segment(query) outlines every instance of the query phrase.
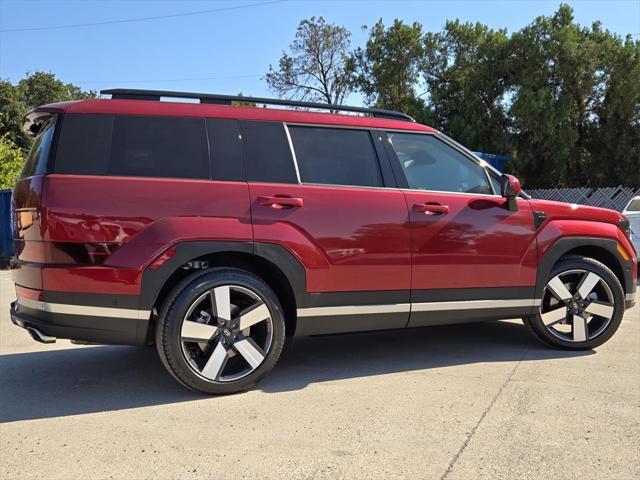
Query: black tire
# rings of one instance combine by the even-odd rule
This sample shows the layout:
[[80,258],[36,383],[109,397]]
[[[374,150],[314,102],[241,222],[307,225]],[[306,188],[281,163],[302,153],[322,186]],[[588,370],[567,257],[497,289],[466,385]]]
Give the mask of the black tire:
[[[270,287],[260,278],[246,271],[233,268],[213,268],[191,275],[180,282],[168,296],[160,311],[155,336],[156,347],[163,364],[175,379],[190,389],[207,394],[228,394],[248,390],[270,371],[276,363],[282,351],[285,338],[285,323],[280,301]],[[199,374],[187,358],[183,344],[182,325],[189,308],[207,292],[217,287],[229,285],[249,290],[260,299],[269,310],[270,318],[270,344],[261,363],[252,371],[240,379],[224,381],[208,379]],[[215,326],[215,317],[212,316],[211,325]],[[227,352],[232,350],[231,344],[227,342],[229,346]],[[221,333],[219,338],[227,340]],[[217,342],[209,340],[212,344]],[[239,360],[244,360],[240,355]]]
[[[569,341],[554,335],[544,323],[541,316],[542,305],[535,316],[523,319],[525,324],[536,338],[545,344],[554,348],[570,350],[588,350],[600,346],[612,337],[619,327],[624,314],[625,306],[625,294],[618,278],[606,265],[592,258],[571,255],[562,258],[554,267],[545,282],[545,286],[555,277],[564,273],[576,270],[582,270],[593,273],[599,276],[609,289],[613,299],[613,314],[610,319],[593,338],[589,338],[584,341]],[[589,327],[587,327],[587,336],[589,333]]]

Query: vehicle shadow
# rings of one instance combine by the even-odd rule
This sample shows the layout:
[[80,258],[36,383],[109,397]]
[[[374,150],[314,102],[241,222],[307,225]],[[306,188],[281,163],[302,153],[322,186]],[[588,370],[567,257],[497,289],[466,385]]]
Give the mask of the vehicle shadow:
[[[257,386],[260,390],[270,393],[298,390],[312,383],[484,362],[501,362],[572,357],[595,353],[559,351],[545,348],[533,339],[522,324],[507,322],[493,322],[462,325],[296,339],[284,353],[274,371]],[[0,355],[0,423],[116,410],[189,401],[206,398],[179,385],[164,369],[154,349],[118,346],[94,346],[90,347]]]

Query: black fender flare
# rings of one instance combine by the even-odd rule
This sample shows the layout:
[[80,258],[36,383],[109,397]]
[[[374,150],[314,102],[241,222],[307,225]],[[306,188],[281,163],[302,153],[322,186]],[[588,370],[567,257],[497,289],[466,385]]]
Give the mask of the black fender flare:
[[614,239],[587,237],[568,237],[557,240],[549,249],[545,254],[539,263],[537,272],[535,294],[535,298],[541,298],[548,277],[553,267],[561,257],[577,247],[596,247],[605,250],[616,259],[618,265],[624,276],[624,281],[623,288],[626,293],[631,293],[635,292],[635,286],[632,276],[632,270],[633,266],[631,261],[626,261],[620,254],[617,249],[618,242]]
[[188,262],[200,257],[211,254],[228,252],[249,254],[270,262],[278,267],[288,279],[295,297],[298,306],[305,303],[306,293],[306,276],[304,266],[287,249],[278,244],[235,241],[188,241],[172,245],[176,250],[174,255],[159,267],[155,269],[148,267],[143,272],[141,283],[141,290],[139,300],[139,308],[150,310],[155,304],[161,290],[167,281],[180,267]]

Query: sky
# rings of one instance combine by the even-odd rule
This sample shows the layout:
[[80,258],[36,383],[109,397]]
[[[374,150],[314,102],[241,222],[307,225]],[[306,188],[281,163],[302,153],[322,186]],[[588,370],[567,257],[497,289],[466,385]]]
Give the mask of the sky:
[[[272,96],[263,78],[270,64],[276,65],[282,52],[294,38],[296,27],[301,19],[322,15],[330,22],[345,26],[353,33],[352,46],[364,45],[367,37],[362,25],[372,25],[380,18],[389,25],[396,17],[407,22],[419,21],[425,31],[439,31],[448,19],[476,22],[513,32],[532,22],[536,16],[552,14],[562,2],[554,0],[481,1],[477,0],[423,1],[382,0],[306,1],[297,0],[127,1],[120,0],[100,1],[22,1],[0,0],[0,79],[16,82],[28,71],[40,70],[54,72],[59,79],[93,90],[112,88],[139,88],[247,95]],[[599,19],[605,28],[622,35],[630,34],[640,38],[640,0],[565,1],[573,7],[576,21],[585,26]],[[361,97],[350,98],[350,103],[361,104]],[[142,17],[164,17],[147,20]],[[95,24],[70,27],[79,24]]]

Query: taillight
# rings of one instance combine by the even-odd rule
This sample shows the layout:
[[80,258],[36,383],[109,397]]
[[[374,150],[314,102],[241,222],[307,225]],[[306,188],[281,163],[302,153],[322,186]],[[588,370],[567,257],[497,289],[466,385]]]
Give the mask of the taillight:
[[26,208],[22,209],[14,209],[12,212],[12,228],[15,238],[23,238],[25,231],[29,229],[34,224],[39,222],[39,211],[35,208]]

